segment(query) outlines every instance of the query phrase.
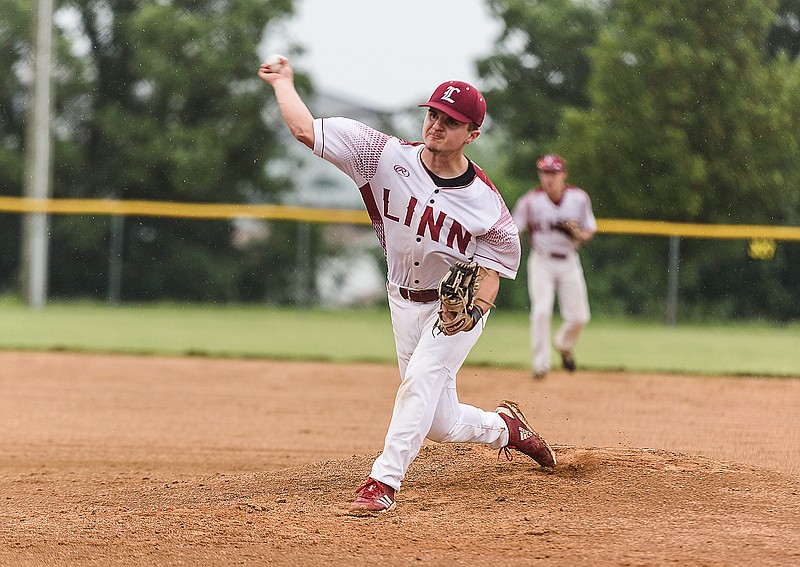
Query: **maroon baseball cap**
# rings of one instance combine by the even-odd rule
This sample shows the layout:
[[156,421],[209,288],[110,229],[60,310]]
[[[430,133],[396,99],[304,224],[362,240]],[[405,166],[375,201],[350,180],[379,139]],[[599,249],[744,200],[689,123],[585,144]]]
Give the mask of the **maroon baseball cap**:
[[566,161],[560,156],[556,154],[548,154],[541,157],[537,162],[537,168],[539,171],[552,172],[563,172],[567,170]]
[[486,110],[486,103],[482,94],[474,87],[466,82],[458,81],[448,81],[438,86],[427,103],[419,104],[418,107],[430,107],[441,111],[457,121],[465,123],[474,123],[480,126],[485,118]]

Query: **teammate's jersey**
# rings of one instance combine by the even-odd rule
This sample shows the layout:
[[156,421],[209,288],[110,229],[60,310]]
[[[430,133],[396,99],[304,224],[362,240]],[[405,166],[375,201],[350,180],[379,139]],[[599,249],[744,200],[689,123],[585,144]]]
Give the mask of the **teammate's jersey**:
[[481,266],[495,270],[504,277],[514,279],[518,270],[521,252],[518,232],[510,213],[499,193],[482,170],[475,166],[476,175],[467,185],[459,187],[437,187],[420,159],[423,145],[404,141],[377,131],[359,122],[344,118],[318,119],[314,120],[315,138],[314,153],[332,163],[354,180],[359,189],[386,257],[389,282],[405,287],[417,289],[436,288],[441,278],[455,261],[475,261]]
[[528,231],[532,249],[545,253],[564,254],[576,250],[576,244],[562,232],[553,228],[557,222],[576,219],[584,230],[594,233],[597,229],[597,224],[592,210],[590,198],[584,190],[567,184],[559,204],[553,203],[545,191],[539,187],[527,192],[518,202],[514,209],[513,218],[520,232]]

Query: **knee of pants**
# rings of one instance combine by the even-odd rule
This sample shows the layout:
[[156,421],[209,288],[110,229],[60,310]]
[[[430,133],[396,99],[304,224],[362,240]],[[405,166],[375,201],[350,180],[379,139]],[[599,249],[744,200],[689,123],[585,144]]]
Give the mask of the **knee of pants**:
[[561,332],[569,333],[573,333],[573,334],[582,332],[585,327],[586,327],[587,323],[581,320],[572,319],[570,320],[565,320],[562,324],[560,328]]
[[449,439],[451,431],[455,423],[455,417],[451,411],[446,411],[444,407],[440,404],[434,416],[429,430],[426,436],[429,440],[439,443],[445,442]]
[[531,318],[535,320],[548,319],[552,318],[552,309],[544,307],[540,308],[534,307],[531,313]]
[[582,315],[573,318],[568,321],[568,323],[576,327],[584,328],[589,322],[591,318],[590,314],[586,314]]
[[426,438],[437,443],[442,443],[446,441],[450,430],[443,427],[437,427],[436,423],[434,423],[426,436]]

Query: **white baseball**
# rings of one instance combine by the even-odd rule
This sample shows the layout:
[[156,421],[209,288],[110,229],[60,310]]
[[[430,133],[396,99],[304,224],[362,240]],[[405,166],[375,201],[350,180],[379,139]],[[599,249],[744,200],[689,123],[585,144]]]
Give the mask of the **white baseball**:
[[279,72],[282,67],[281,60],[282,56],[278,54],[272,54],[266,59],[265,64],[269,70],[271,72],[275,73]]

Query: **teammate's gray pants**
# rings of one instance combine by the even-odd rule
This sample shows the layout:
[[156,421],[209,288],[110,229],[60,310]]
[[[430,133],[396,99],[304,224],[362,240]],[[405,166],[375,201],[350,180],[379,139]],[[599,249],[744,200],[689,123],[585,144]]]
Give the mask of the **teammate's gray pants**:
[[571,351],[575,345],[582,331],[590,319],[590,314],[587,289],[579,256],[576,252],[569,254],[566,259],[552,258],[547,255],[534,252],[528,258],[528,289],[531,302],[531,337],[532,363],[534,372],[545,372],[551,368],[551,350],[550,335],[555,296],[558,295],[559,309],[563,322],[555,336],[553,342],[557,349]]

